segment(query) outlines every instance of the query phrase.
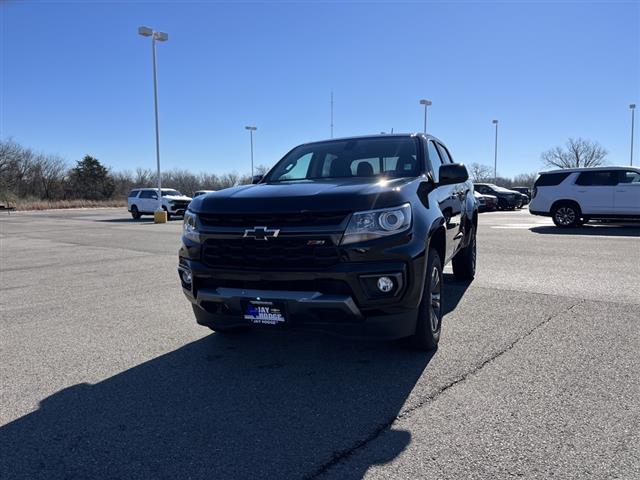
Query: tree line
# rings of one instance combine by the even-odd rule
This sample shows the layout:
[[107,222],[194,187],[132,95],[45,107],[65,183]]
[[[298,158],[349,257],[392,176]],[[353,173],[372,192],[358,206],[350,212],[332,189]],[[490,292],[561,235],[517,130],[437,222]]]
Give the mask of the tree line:
[[[95,158],[88,154],[71,167],[59,156],[34,151],[11,140],[0,140],[0,200],[5,202],[14,199],[34,199],[51,201],[80,199],[97,200],[124,199],[132,187],[155,187],[156,175],[152,170],[140,168],[134,170],[112,171]],[[217,190],[251,182],[251,175],[233,172],[221,174],[209,173],[194,173],[184,169],[173,169],[162,172],[162,185],[179,190],[188,196],[199,190]],[[557,168],[590,167],[604,164],[608,152],[597,143],[579,138],[568,140],[564,148],[559,146],[542,153],[541,159],[544,166]],[[470,178],[477,182],[491,182],[508,188],[516,186],[532,186],[537,173],[520,174],[512,178],[502,177],[494,178],[493,169],[487,165],[473,163],[468,166]],[[262,174],[269,169],[264,166],[258,166],[255,173]]]
[[[138,168],[134,171],[128,170],[112,171],[95,158],[87,155],[70,167],[64,159],[58,156],[34,151],[12,140],[0,141],[0,201],[9,201],[15,199],[34,199],[51,201],[80,199],[97,200],[124,199],[133,187],[153,187],[157,185],[155,172],[150,169]],[[174,188],[189,196],[198,190],[216,190],[251,182],[251,175],[233,172],[221,174],[203,172],[194,173],[184,169],[173,169],[162,172],[162,184],[167,187]],[[267,167],[257,166],[256,173],[261,174],[267,171]]]
[[[567,168],[594,167],[604,165],[608,151],[597,143],[581,138],[574,139],[570,138],[566,143],[564,147],[558,146],[546,151],[541,154],[541,161],[545,167],[562,169]],[[487,165],[476,163],[468,165],[469,176],[475,182],[490,182],[502,187],[509,188],[519,186],[532,187],[538,173],[519,174],[512,178],[494,176],[494,169]]]

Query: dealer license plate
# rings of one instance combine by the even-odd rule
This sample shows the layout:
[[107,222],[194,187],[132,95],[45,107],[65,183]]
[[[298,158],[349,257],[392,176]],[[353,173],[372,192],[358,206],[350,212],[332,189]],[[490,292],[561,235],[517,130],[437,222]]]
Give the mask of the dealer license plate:
[[276,325],[283,324],[286,320],[283,306],[277,302],[258,300],[251,300],[246,303],[244,309],[244,318],[255,324],[272,325]]

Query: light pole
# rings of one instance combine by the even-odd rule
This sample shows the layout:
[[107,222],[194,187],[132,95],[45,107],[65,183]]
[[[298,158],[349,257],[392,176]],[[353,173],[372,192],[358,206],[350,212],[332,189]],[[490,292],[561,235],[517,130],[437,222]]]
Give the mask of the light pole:
[[631,140],[630,145],[631,143],[630,152],[630,165],[633,166],[633,151],[634,145],[633,147],[634,137],[634,115],[636,104],[630,104],[629,107],[631,111]]
[[495,119],[491,121],[495,126],[495,132],[494,153],[494,182],[496,182],[497,176],[497,153],[498,131],[498,121],[499,120]]
[[[143,36],[152,38],[152,52],[153,74],[154,101],[155,117],[156,154],[157,166],[157,177],[158,201],[157,212],[163,212],[162,206],[161,183],[160,161],[159,138],[159,120],[158,111],[157,88],[156,57],[156,41],[163,42],[168,40],[168,34],[164,32],[155,31],[150,28],[145,26],[138,27],[138,33]],[[164,217],[164,221],[166,221],[166,217]]]
[[431,101],[426,99],[422,99],[418,102],[422,105],[424,105],[424,132],[426,135],[427,129],[427,107],[432,105]]
[[333,120],[334,116],[334,102],[333,91],[331,91],[330,104],[330,115],[331,119],[330,130],[330,138],[333,138],[334,130],[334,124]]
[[253,181],[254,172],[254,168],[253,137],[253,132],[257,130],[257,127],[253,126],[245,126],[245,129],[250,131],[250,135],[251,155],[251,173],[252,179]]

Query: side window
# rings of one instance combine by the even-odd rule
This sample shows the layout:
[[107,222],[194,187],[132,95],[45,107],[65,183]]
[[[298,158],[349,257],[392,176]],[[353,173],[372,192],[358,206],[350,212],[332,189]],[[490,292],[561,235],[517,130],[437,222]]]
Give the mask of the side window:
[[137,197],[139,190],[133,190],[129,193],[128,197],[131,198]]
[[157,195],[155,191],[151,190],[143,190],[141,193],[139,198],[153,199],[157,199]]
[[580,173],[575,183],[581,186],[612,186],[618,184],[618,176],[616,171],[587,171]]
[[444,145],[438,144],[438,150],[439,150],[444,163],[453,163],[453,161],[447,149],[443,146]]
[[569,176],[571,172],[561,172],[559,173],[553,173],[541,174],[535,182],[534,185],[535,187],[550,186],[555,186],[561,183]]
[[640,184],[640,173],[633,171],[620,171],[619,183],[622,184],[629,184],[631,183],[636,184]]

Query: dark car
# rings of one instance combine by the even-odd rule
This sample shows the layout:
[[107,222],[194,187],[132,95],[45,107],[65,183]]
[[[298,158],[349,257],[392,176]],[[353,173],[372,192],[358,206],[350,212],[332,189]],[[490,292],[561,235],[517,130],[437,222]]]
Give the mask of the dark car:
[[323,331],[349,337],[388,339],[412,337],[414,344],[423,349],[435,349],[439,340],[443,313],[443,266],[451,260],[456,278],[470,280],[475,276],[477,208],[465,165],[454,163],[448,149],[436,138],[419,134],[345,138],[305,144],[290,150],[257,184],[234,187],[193,199],[186,214],[179,258],[179,273],[184,293],[191,302],[198,323],[220,332],[246,327],[306,329]]
[[488,183],[474,183],[474,190],[482,194],[496,196],[498,199],[498,209],[505,210],[513,210],[522,207],[523,200],[520,193]]
[[497,210],[498,206],[498,200],[496,196],[490,195],[481,194],[474,190],[474,196],[478,204],[478,208],[479,212],[484,212]]
[[522,207],[529,204],[531,197],[531,192],[529,188],[527,187],[512,187],[511,190],[515,191],[521,195],[522,203],[521,207]]
[[531,197],[531,189],[528,187],[512,187],[511,190],[513,190],[525,195],[530,199]]

